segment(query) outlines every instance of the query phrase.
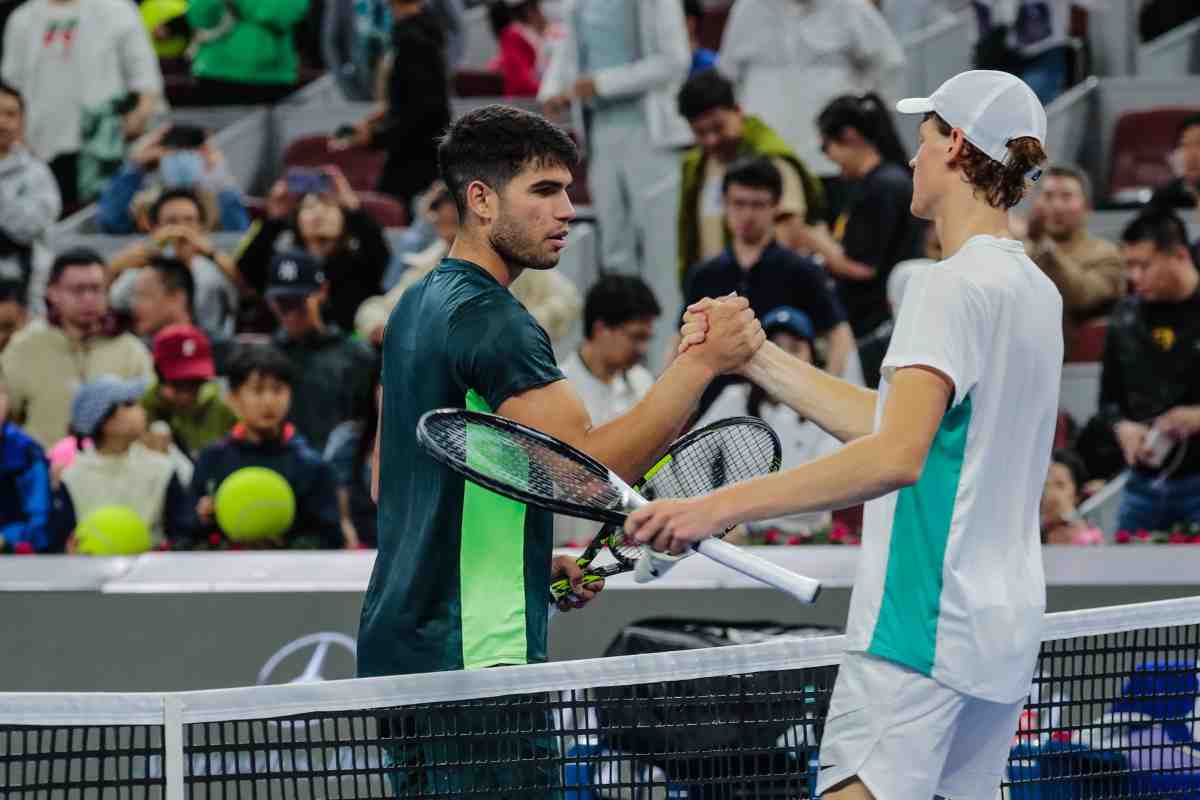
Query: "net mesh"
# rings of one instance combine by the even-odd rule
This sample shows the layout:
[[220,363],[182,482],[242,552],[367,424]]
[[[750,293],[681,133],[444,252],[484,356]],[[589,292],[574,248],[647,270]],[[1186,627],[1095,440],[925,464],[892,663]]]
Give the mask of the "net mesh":
[[[255,798],[556,798],[580,800],[667,798],[802,798],[811,796],[823,723],[836,676],[841,637],[472,672],[172,695],[181,706],[179,797],[217,800]],[[1042,646],[1037,677],[1012,742],[1006,778],[998,796],[1028,800],[1058,798],[1200,798],[1200,763],[1197,668],[1200,651],[1200,602],[1189,599],[1062,616]],[[164,725],[30,725],[42,700],[0,694],[0,796],[19,798],[169,798],[164,781]],[[88,695],[72,711],[86,719]]]

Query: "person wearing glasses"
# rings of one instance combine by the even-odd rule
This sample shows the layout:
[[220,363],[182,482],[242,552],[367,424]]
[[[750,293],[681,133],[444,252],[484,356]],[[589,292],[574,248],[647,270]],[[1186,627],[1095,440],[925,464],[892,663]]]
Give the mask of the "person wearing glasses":
[[10,415],[46,449],[66,436],[71,414],[71,403],[80,385],[106,374],[121,379],[151,378],[153,374],[152,358],[146,346],[132,333],[117,333],[108,305],[108,272],[102,257],[93,250],[84,248],[65,251],[52,263],[46,295],[49,313],[46,319],[33,321],[15,336],[0,356],[0,371],[10,396]]

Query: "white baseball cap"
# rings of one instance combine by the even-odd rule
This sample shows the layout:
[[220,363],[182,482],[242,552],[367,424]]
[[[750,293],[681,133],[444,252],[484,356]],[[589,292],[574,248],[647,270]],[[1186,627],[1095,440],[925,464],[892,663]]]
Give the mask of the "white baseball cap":
[[990,70],[974,70],[963,72],[947,80],[930,97],[902,99],[895,106],[901,114],[920,114],[935,112],[951,126],[962,130],[966,139],[996,162],[1004,163],[1008,155],[1007,144],[1016,138],[1031,137],[1044,145],[1047,127],[1045,110],[1034,92],[1024,81],[1009,73]]

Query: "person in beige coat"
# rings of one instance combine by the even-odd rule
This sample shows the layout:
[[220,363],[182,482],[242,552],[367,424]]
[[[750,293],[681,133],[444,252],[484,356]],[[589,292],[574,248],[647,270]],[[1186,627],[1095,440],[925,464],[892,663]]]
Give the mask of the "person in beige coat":
[[115,333],[107,305],[107,273],[101,255],[87,248],[60,253],[51,268],[46,295],[49,309],[48,319],[32,322],[16,335],[0,356],[0,377],[8,388],[12,416],[44,447],[50,448],[67,434],[72,401],[80,385],[105,374],[124,379],[149,378],[153,375],[152,357],[143,343],[131,333]]

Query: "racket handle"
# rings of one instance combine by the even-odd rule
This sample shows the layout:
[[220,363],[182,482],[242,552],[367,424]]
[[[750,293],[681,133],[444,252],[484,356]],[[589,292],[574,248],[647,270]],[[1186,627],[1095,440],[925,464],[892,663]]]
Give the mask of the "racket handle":
[[[572,594],[570,582],[567,578],[561,578],[552,582],[550,587],[552,595],[556,601]],[[584,575],[582,579],[583,584],[593,583],[605,579],[601,576],[589,573]]]
[[765,559],[747,552],[729,543],[717,538],[708,538],[694,545],[694,549],[709,558],[749,577],[774,587],[792,596],[804,604],[814,603],[822,589],[819,581],[795,573]]

